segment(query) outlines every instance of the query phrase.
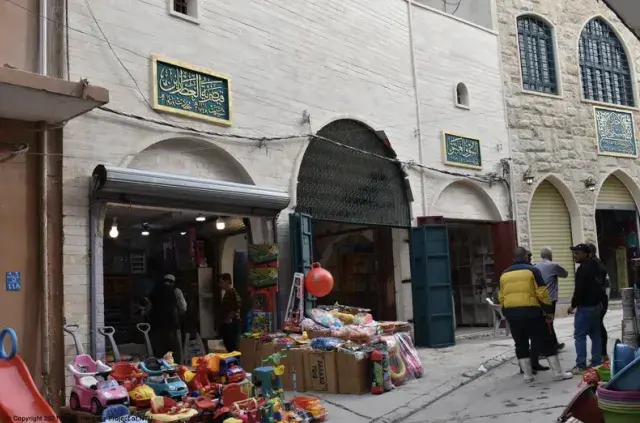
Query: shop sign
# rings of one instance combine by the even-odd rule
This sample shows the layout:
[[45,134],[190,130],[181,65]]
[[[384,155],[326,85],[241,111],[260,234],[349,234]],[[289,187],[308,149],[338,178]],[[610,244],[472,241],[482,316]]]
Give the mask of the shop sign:
[[6,291],[11,292],[21,291],[21,273],[18,271],[14,271],[12,272],[6,272]]
[[443,148],[444,162],[446,165],[474,169],[482,169],[482,162],[480,140],[443,131]]
[[637,148],[635,138],[635,132],[633,116],[632,112],[598,107],[594,107],[598,154],[621,157],[637,158]]
[[210,70],[154,55],[152,61],[153,108],[157,110],[203,120],[207,120],[221,125],[230,126],[232,122],[231,84],[229,76],[216,73]]

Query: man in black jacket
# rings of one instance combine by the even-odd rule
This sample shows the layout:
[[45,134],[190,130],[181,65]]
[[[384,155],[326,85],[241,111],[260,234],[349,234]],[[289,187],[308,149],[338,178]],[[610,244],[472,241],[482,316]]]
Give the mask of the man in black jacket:
[[596,262],[600,271],[600,281],[605,292],[602,302],[602,310],[600,314],[600,330],[602,342],[603,361],[608,361],[609,359],[607,347],[608,335],[604,322],[604,318],[608,310],[608,292],[610,289],[610,283],[607,269],[602,262],[597,256],[597,250],[595,244],[591,243],[587,243],[590,249],[590,258]]
[[573,373],[579,375],[584,374],[587,369],[587,350],[586,337],[589,336],[592,345],[590,366],[599,366],[602,362],[602,340],[600,332],[600,316],[602,308],[602,303],[605,293],[601,282],[602,272],[597,262],[590,258],[591,248],[586,244],[579,244],[571,248],[573,255],[574,261],[580,265],[576,272],[575,279],[575,287],[571,305],[568,310],[569,315],[575,312],[574,323],[574,336],[576,352],[576,366],[572,369]]

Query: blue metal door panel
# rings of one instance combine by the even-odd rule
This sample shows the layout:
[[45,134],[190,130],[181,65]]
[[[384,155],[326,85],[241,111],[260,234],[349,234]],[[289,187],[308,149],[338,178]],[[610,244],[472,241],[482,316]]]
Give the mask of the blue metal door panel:
[[450,272],[449,246],[446,225],[426,225],[420,227],[412,228],[411,247],[411,271],[415,340],[417,346],[436,348],[451,346],[455,344],[454,312]]

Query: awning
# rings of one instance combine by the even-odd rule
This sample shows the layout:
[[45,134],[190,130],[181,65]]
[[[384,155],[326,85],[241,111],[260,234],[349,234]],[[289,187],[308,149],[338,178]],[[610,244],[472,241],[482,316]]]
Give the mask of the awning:
[[73,82],[6,67],[0,67],[0,118],[10,119],[33,122],[45,122],[51,124],[62,123],[96,108],[109,102],[109,93],[106,89],[96,86],[89,85],[86,81]]
[[289,194],[284,190],[259,186],[198,178],[133,169],[99,165],[93,170],[92,181],[93,198],[104,201],[161,207],[189,209],[248,216],[275,216],[289,204]]
[[636,0],[603,0],[606,5],[613,11],[627,28],[640,40],[640,1]]

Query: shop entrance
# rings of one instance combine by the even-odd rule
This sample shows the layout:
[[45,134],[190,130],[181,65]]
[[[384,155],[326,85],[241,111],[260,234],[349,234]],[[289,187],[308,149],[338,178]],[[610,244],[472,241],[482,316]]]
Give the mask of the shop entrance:
[[619,298],[621,288],[632,287],[638,280],[636,270],[631,259],[638,258],[638,215],[635,202],[625,185],[615,175],[610,175],[604,182],[598,196],[596,207],[596,221],[599,256],[607,268],[611,285],[611,294],[612,298]]
[[317,300],[317,305],[337,303],[343,305],[370,309],[374,318],[380,320],[395,320],[397,316],[396,303],[396,283],[394,275],[394,254],[392,231],[410,227],[410,192],[406,175],[399,165],[388,139],[383,131],[376,131],[357,121],[345,119],[332,122],[320,130],[308,147],[303,158],[298,179],[296,213],[292,215],[290,229],[293,246],[293,272],[307,272],[311,262],[318,262],[329,270],[334,278],[334,290],[327,296]]
[[[115,327],[115,339],[123,353],[142,357],[146,356],[143,334],[137,328],[138,323],[149,322],[149,315],[145,313],[151,294],[167,274],[174,275],[176,287],[182,291],[187,304],[186,312],[180,314],[181,342],[189,334],[192,340],[198,334],[205,344],[217,336],[222,318],[219,312],[223,293],[219,287],[220,275],[229,273],[242,302],[241,316],[243,321],[249,310],[256,310],[253,293],[259,288],[268,291],[270,300],[261,305],[269,316],[269,327],[274,328],[275,295],[277,284],[277,259],[254,266],[255,248],[277,249],[275,242],[275,217],[288,203],[287,192],[242,184],[182,177],[136,170],[98,166],[94,172],[94,202],[102,202],[104,213],[102,236],[98,241],[102,248],[102,285],[104,293],[104,325]],[[185,348],[182,344],[173,358],[180,359]],[[153,351],[158,355],[167,351]],[[261,286],[256,285],[259,278]]]

